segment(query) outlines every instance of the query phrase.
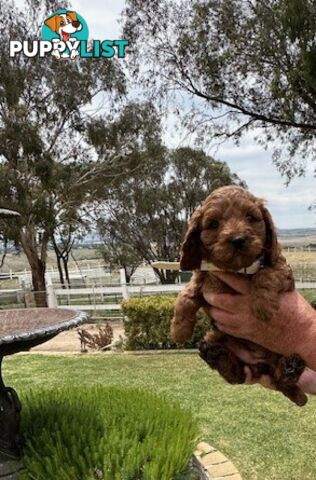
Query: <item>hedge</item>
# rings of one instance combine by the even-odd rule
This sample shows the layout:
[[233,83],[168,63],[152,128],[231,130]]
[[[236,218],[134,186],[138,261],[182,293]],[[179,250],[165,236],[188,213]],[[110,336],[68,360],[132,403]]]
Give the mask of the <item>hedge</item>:
[[148,296],[146,297],[135,297],[124,301],[122,305],[122,309],[124,317],[124,326],[126,339],[126,349],[131,350],[162,349],[187,348],[196,348],[197,342],[203,337],[205,333],[210,327],[209,319],[202,313],[198,313],[198,320],[193,337],[190,341],[180,346],[173,341],[170,336],[170,325],[174,312],[175,296]]

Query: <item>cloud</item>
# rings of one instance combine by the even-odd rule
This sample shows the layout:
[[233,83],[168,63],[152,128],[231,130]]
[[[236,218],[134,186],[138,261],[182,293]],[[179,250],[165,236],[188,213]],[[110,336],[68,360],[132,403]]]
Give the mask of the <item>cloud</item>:
[[124,0],[116,0],[115,2],[108,0],[80,0],[73,3],[73,8],[81,14],[87,22],[89,27],[90,37],[97,39],[114,39],[119,38],[121,28],[119,24],[119,19],[125,3]]

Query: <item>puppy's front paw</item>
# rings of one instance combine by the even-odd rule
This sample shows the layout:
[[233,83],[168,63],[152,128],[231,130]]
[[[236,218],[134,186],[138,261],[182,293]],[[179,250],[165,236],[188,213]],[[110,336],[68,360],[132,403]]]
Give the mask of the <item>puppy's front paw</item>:
[[171,324],[170,334],[172,339],[177,343],[182,344],[189,340],[192,337],[194,329],[194,323],[189,321],[186,319],[182,318],[174,317]]
[[54,57],[57,59],[60,59],[61,57],[60,52],[57,50],[53,50],[52,55]]
[[72,50],[71,53],[70,58],[71,56],[72,61],[73,60],[79,55],[79,52],[76,50]]

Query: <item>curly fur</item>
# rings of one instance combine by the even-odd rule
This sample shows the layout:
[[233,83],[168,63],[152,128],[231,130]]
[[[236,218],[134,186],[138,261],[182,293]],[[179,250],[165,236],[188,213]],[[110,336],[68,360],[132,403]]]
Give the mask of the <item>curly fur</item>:
[[[253,313],[260,321],[267,322],[275,315],[279,307],[279,299],[280,293],[294,290],[294,281],[291,269],[282,255],[271,216],[266,207],[263,200],[256,197],[243,188],[236,186],[227,186],[215,190],[192,215],[182,246],[180,264],[182,270],[194,270],[192,279],[178,296],[171,328],[171,335],[176,342],[183,343],[191,337],[196,323],[196,314],[200,307],[208,307],[202,295],[202,288],[220,293],[228,292],[232,290],[210,272],[203,272],[199,270],[202,259],[216,265],[220,270],[236,272],[251,265],[260,258],[262,267],[258,272],[251,277],[251,301]],[[238,343],[248,350],[260,350],[266,359],[255,366],[251,366],[253,377],[258,378],[264,373],[269,374],[276,389],[280,391],[298,405],[304,405],[308,397],[295,385],[306,365],[297,354],[286,357],[269,351],[249,341],[235,338],[221,332],[214,327],[199,344],[200,355],[212,369],[216,369],[230,384],[245,383],[244,364],[229,347],[231,342]]]

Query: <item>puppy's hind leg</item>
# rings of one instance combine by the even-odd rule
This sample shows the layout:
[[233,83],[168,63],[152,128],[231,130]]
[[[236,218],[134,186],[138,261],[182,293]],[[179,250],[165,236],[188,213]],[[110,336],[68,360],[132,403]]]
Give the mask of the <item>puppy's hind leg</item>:
[[225,335],[218,332],[209,332],[201,342],[200,340],[198,347],[200,352],[200,356],[212,369],[217,370],[222,377],[230,384],[243,384],[246,379],[246,375],[244,371],[244,365],[238,358],[225,344]]
[[274,383],[277,389],[299,406],[304,406],[308,400],[306,394],[296,385],[298,381],[306,366],[304,360],[299,356],[295,354],[286,357],[281,357],[278,362],[277,366],[274,373]]

